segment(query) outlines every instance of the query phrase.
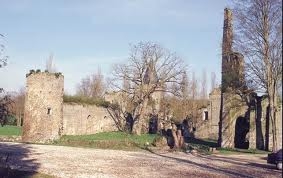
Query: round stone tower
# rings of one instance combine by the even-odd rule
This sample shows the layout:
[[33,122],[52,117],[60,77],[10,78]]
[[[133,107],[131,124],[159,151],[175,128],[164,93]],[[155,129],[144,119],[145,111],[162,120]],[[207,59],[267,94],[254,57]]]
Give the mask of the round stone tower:
[[64,77],[61,73],[35,72],[31,71],[27,76],[26,91],[25,105],[25,109],[23,127],[23,133],[22,138],[24,142],[48,142],[59,138],[62,132],[63,126],[63,101],[64,81]]

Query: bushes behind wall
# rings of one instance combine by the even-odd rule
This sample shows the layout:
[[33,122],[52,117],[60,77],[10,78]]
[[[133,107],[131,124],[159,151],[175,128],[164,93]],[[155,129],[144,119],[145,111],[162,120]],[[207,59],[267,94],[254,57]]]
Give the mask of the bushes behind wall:
[[104,100],[105,99],[96,99],[83,96],[78,96],[64,95],[63,98],[63,102],[66,103],[70,103],[83,104],[94,105],[106,108],[111,104],[109,102]]

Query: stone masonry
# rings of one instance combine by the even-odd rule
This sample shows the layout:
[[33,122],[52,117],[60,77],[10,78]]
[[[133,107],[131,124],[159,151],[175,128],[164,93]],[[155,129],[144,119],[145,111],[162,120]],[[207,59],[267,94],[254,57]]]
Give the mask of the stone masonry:
[[109,114],[106,108],[100,107],[98,107],[94,105],[86,105],[71,103],[64,103],[63,106],[63,135],[86,135],[93,134],[101,132],[117,131],[117,127],[116,127],[115,123]]
[[101,132],[114,131],[118,131],[115,123],[109,114],[106,108],[83,104],[69,103],[63,103],[64,83],[64,79],[63,75],[59,73],[38,72],[34,72],[27,75],[25,109],[25,116],[23,126],[23,136],[22,138],[24,142],[49,142],[58,139],[63,135],[78,135],[93,134]]
[[[219,115],[219,121],[218,142],[219,146],[224,147],[249,148],[252,149],[264,149],[271,148],[272,137],[271,124],[267,123],[269,119],[266,114],[268,104],[266,99],[260,97],[255,93],[248,89],[244,80],[244,57],[243,55],[232,50],[233,35],[232,22],[232,14],[231,10],[226,8],[224,12],[223,42],[222,45],[222,84],[220,93],[215,93],[210,96],[210,101],[211,115]],[[279,139],[278,143],[282,148],[282,108],[279,108],[277,114],[277,120],[278,128],[277,132],[279,133],[278,139]],[[245,98],[240,95],[246,92]],[[262,98],[259,103],[258,98]],[[216,111],[220,108],[220,112]]]
[[58,139],[61,136],[63,127],[63,99],[64,83],[64,79],[63,75],[59,74],[55,74],[46,72],[40,72],[38,73],[31,73],[27,78],[26,94],[25,105],[25,116],[23,126],[23,141],[28,142],[47,142],[50,140]]

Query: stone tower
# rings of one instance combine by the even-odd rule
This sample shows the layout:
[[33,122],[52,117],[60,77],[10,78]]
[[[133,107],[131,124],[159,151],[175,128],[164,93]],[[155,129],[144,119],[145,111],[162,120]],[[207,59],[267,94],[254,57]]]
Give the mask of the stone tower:
[[233,38],[232,17],[232,13],[230,9],[226,8],[224,10],[223,42],[222,43],[222,73],[221,96],[220,112],[219,117],[219,131],[218,142],[219,146],[224,147],[235,147],[235,138],[236,140],[235,133],[236,122],[238,118],[243,118],[241,123],[238,127],[244,128],[245,126],[245,131],[247,131],[249,127],[248,122],[246,115],[247,108],[246,103],[241,100],[240,96],[234,93],[239,89],[241,90],[245,88],[244,75],[244,58],[242,54],[233,51],[232,47],[233,45]]
[[222,48],[222,57],[227,57],[232,51],[233,36],[232,19],[232,13],[230,9],[226,8],[224,10],[224,20],[223,31]]
[[63,126],[63,99],[64,81],[64,77],[59,73],[37,72],[32,72],[27,75],[26,91],[25,106],[25,111],[23,127],[23,141],[28,142],[46,142],[54,140],[59,138],[62,132]]
[[222,86],[224,90],[229,87],[233,89],[237,88],[241,88],[245,87],[244,78],[244,58],[242,54],[233,51],[232,47],[233,43],[233,36],[232,17],[232,13],[230,9],[226,8],[224,10],[224,22],[223,31],[222,52]]

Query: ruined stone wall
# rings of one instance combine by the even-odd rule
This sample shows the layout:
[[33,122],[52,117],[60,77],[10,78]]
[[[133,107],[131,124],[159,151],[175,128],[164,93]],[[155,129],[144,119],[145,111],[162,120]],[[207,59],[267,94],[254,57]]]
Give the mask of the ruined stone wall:
[[209,131],[209,138],[214,139],[218,139],[219,125],[219,117],[220,111],[221,97],[221,93],[220,89],[217,88],[212,91],[209,96],[210,103],[208,108],[209,116],[209,126],[210,124]]
[[203,120],[200,118],[198,118],[198,123],[196,125],[196,129],[194,133],[194,136],[197,138],[210,138],[210,135],[209,130],[210,126],[209,121]]
[[62,131],[63,101],[64,79],[63,75],[51,73],[43,72],[33,73],[28,76],[27,77],[26,89],[25,108],[23,127],[23,135],[22,139],[26,142],[47,142],[56,139],[60,137]]
[[64,103],[63,108],[63,135],[82,135],[93,134],[101,132],[117,131],[117,128],[114,121],[113,120],[106,109],[101,107],[98,107],[94,105],[87,105],[71,103]]
[[282,114],[282,102],[281,105],[279,109],[278,108],[277,117],[277,128],[278,144],[278,148],[282,148],[282,140],[283,142],[282,137],[282,119],[283,121]]
[[[209,104],[207,108],[200,109],[199,118],[197,118],[197,122],[196,126],[195,137],[200,138],[208,138],[216,140],[218,139],[219,124],[218,126],[219,121],[220,107],[221,96],[221,92],[219,88],[216,88],[210,93],[209,98]],[[205,112],[207,112],[208,116],[209,117],[205,118]]]
[[[267,116],[266,118],[268,102],[267,99],[265,99],[261,102],[262,106],[262,109],[260,115],[262,117],[257,118],[260,120],[261,126],[258,132],[256,133],[258,134],[257,139],[261,138],[262,135],[263,139],[263,143],[262,143],[264,150],[266,147],[266,136],[268,136],[269,139],[268,144],[268,149],[271,150],[273,145],[272,138],[273,140],[272,125],[272,124],[270,120],[269,121],[269,128],[268,128],[267,127]],[[282,105],[280,105],[278,109],[276,114],[277,128],[277,139],[278,147],[281,148],[282,148]],[[269,133],[267,134],[267,128]]]
[[[235,139],[235,127],[238,118],[244,123],[238,124],[239,130],[246,129],[248,124],[244,124],[245,122],[248,123],[248,119],[246,115],[248,108],[245,102],[243,102],[240,96],[235,93],[235,91],[245,89],[244,74],[244,58],[242,54],[234,52],[232,49],[233,39],[232,14],[231,10],[225,7],[224,14],[223,36],[222,49],[222,72],[221,95],[222,95],[220,104],[219,131],[220,131],[219,144],[221,144],[221,147],[235,147],[235,140],[239,139],[236,135]],[[245,140],[245,138],[241,138],[241,140]]]
[[222,138],[221,147],[228,147],[232,148],[236,145],[234,145],[235,141],[235,132],[236,122],[239,117],[242,117],[247,119],[246,116],[246,112],[248,111],[248,107],[245,102],[243,102],[239,95],[237,95],[232,92],[232,93],[227,92],[223,94],[223,99],[222,118],[222,128],[221,132],[222,134]]

